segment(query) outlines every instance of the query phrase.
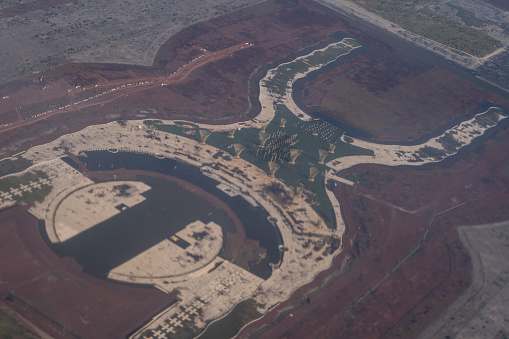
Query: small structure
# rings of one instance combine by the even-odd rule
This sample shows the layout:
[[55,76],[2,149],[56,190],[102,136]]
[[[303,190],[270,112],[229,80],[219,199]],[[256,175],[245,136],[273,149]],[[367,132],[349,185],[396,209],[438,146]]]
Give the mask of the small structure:
[[297,186],[295,192],[295,196],[293,197],[299,196],[301,195],[304,189],[302,186]]
[[155,136],[155,132],[156,128],[155,125],[149,125],[147,132],[149,136]]
[[261,131],[259,132],[260,148],[264,148],[264,146],[266,142],[270,137],[270,134]]
[[199,131],[200,140],[200,144],[204,145],[206,141],[206,139],[210,136],[211,132],[209,130],[201,129]]
[[304,151],[297,149],[290,149],[290,159],[289,164],[295,164],[295,162],[296,158]]
[[315,177],[316,177],[316,176],[320,171],[315,167],[311,167],[310,169],[309,176],[308,180],[311,182],[313,182]]
[[235,128],[231,129],[228,132],[228,137],[231,139],[235,138],[234,137],[234,135],[237,129]]
[[269,161],[268,163],[269,169],[269,175],[270,177],[274,177],[276,171],[279,169],[280,165],[273,161]]
[[324,223],[323,219],[320,218],[320,220],[319,218],[315,224],[316,228],[321,229],[323,229],[325,227],[325,223]]
[[329,153],[327,150],[320,149],[319,152],[319,159],[318,163],[320,164],[324,164],[325,159]]
[[328,152],[329,154],[333,154],[335,150],[336,146],[336,144],[332,143],[329,144],[329,148]]
[[281,118],[281,121],[279,125],[280,128],[284,128],[287,121],[285,118]]
[[233,144],[232,146],[234,150],[234,157],[238,159],[239,157],[240,159],[240,154],[241,154],[243,150],[245,150],[246,147],[244,145],[240,144]]

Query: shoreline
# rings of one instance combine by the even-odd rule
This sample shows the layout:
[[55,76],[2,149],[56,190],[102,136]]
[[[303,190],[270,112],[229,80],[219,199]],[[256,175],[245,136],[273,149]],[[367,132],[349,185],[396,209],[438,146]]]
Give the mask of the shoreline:
[[[289,248],[280,267],[274,269],[269,279],[251,286],[255,290],[243,289],[241,299],[229,299],[227,305],[235,305],[244,300],[253,299],[264,306],[258,307],[258,311],[264,313],[291,298],[294,292],[303,286],[312,283],[318,275],[332,267],[337,256],[342,253],[344,245],[327,255],[321,253],[323,246],[308,257],[303,252],[301,248],[307,239],[318,243],[326,239],[337,237],[344,240],[346,230],[345,215],[340,203],[333,193],[326,190],[329,199],[333,205],[336,217],[336,231],[315,229],[316,212],[300,197],[289,207],[282,208],[265,196],[263,190],[265,183],[277,180],[269,178],[265,172],[241,159],[217,159],[212,156],[219,150],[207,144],[200,144],[195,140],[164,132],[165,139],[153,140],[146,137],[147,127],[142,123],[146,120],[129,120],[125,128],[115,122],[102,125],[89,126],[75,133],[64,135],[49,143],[33,147],[20,156],[35,163],[27,171],[39,166],[51,163],[69,153],[76,154],[89,150],[123,150],[139,153],[144,153],[171,158],[205,168],[226,184],[236,188],[251,198],[277,220],[277,225],[284,243]],[[415,166],[437,162],[454,154],[468,145],[475,139],[507,117],[500,108],[490,107],[489,109],[447,130],[443,134],[418,145],[410,146],[377,144],[349,137],[343,135],[342,141],[373,151],[374,156],[348,156],[326,163],[330,169],[325,176],[324,183],[329,179],[351,185],[355,184],[347,179],[333,176],[345,169],[360,164],[372,163],[390,166],[410,165]],[[260,82],[260,93],[259,100],[263,109],[259,115],[251,121],[221,126],[193,123],[201,128],[208,128],[216,132],[245,127],[259,127],[274,119],[275,111],[273,100],[280,100],[284,103],[292,102],[291,89],[278,96],[262,85],[266,80],[276,75],[277,69],[291,61],[268,71],[266,76]],[[210,305],[205,310],[200,323],[213,322],[229,313],[233,308],[226,310]],[[295,232],[289,220],[289,209],[303,222],[309,238],[304,240],[301,235]],[[183,303],[193,303],[197,292],[182,284],[168,285],[167,290],[177,289],[185,295]],[[437,141],[445,135],[452,137],[457,147],[452,151],[447,151],[443,143]],[[428,147],[433,148],[443,153],[440,159],[433,156],[422,157],[422,149]],[[286,84],[293,83],[299,74],[307,74],[321,67],[308,68],[308,72],[296,73]],[[496,115],[495,120],[487,123],[479,118],[489,114]],[[209,165],[218,163],[226,167],[217,169]],[[240,169],[247,176],[238,175],[234,168]],[[294,59],[301,60],[313,55],[315,51],[310,54]],[[308,115],[302,115],[303,120],[309,119]],[[338,55],[334,60],[349,53]],[[230,270],[225,268],[225,274],[229,274]],[[334,45],[344,43],[344,39]],[[168,124],[176,124],[172,119]],[[305,210],[297,213],[297,208]],[[199,286],[204,282],[194,282]],[[299,117],[298,111],[292,113]],[[217,294],[210,298],[218,298]],[[331,44],[321,50],[329,48]]]

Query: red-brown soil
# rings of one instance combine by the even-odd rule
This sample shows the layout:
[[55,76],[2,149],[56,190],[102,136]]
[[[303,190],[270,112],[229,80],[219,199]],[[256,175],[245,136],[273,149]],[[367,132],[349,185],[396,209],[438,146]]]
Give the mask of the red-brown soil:
[[[2,157],[90,125],[120,119],[161,118],[223,123],[244,120],[257,111],[257,80],[264,75],[263,67],[326,40],[330,33],[341,31],[363,40],[371,49],[307,85],[309,105],[320,105],[326,89],[338,86],[353,93],[352,112],[361,112],[360,104],[378,106],[385,103],[400,108],[396,113],[373,115],[377,110],[366,110],[370,118],[349,121],[343,115],[336,118],[373,133],[383,140],[413,140],[473,111],[483,101],[507,105],[505,100],[440,67],[392,56],[393,47],[371,36],[370,30],[331,13],[311,2],[274,0],[190,27],[169,40],[160,50],[152,67],[87,64],[71,64],[0,86],[0,97],[7,96],[0,108],[0,124],[13,123],[10,127],[0,129],[0,150]],[[476,224],[509,218],[504,202],[508,200],[509,131],[502,131],[469,154],[447,166],[420,168],[392,168],[380,166],[358,166],[344,174],[356,172],[372,190],[362,186],[338,186],[336,192],[341,200],[349,229],[344,242],[344,248],[331,269],[319,275],[313,283],[300,289],[289,300],[249,327],[243,334],[266,330],[266,337],[412,337],[455,297],[469,279],[470,262],[458,241],[455,225]],[[18,207],[0,212],[0,276],[2,294],[9,290],[74,333],[91,333],[94,338],[123,336],[173,300],[153,290],[118,285],[84,275],[72,260],[57,258],[41,239],[34,221]],[[195,64],[168,86],[139,86],[101,97],[101,102],[90,101],[74,110],[30,120],[23,119],[48,109],[48,105],[73,102],[97,91],[121,84],[165,77],[201,54],[203,48],[214,57]],[[56,337],[64,336],[57,326],[15,301],[12,307]],[[422,246],[385,280],[385,275],[418,246],[434,213],[464,202],[462,206],[435,218]],[[255,44],[229,55],[224,50],[247,42]],[[427,102],[419,102],[419,107],[409,104],[424,94]],[[379,287],[358,300],[379,282]],[[76,84],[88,89],[76,92]],[[329,93],[331,103],[338,98]],[[412,85],[415,92],[405,92]],[[430,108],[423,113],[421,106]]]
[[[505,128],[484,142],[476,142],[468,152],[462,151],[459,155],[436,166],[394,168],[375,165],[361,165],[344,171],[344,175],[355,173],[368,188],[360,185],[350,186],[338,184],[336,190],[344,209],[346,222],[349,226],[342,252],[338,255],[332,268],[320,274],[314,282],[300,289],[288,300],[243,331],[240,337],[257,336],[268,338],[282,337],[289,338],[412,338],[422,331],[470,282],[471,262],[457,235],[456,227],[460,225],[485,224],[509,219],[507,204],[509,200],[509,130],[506,122]],[[421,246],[421,242],[433,215],[457,205],[461,206],[435,217]],[[396,266],[415,249],[418,249],[398,267]]]
[[320,76],[304,86],[303,99],[309,110],[323,113],[365,132],[375,140],[386,141],[399,141],[406,142],[421,139],[439,130],[455,119],[468,119],[478,112],[479,105],[487,103],[509,107],[509,100],[491,92],[479,85],[442,67],[431,65],[422,60],[415,60],[411,58],[401,59],[395,54],[380,53],[370,50],[365,54],[349,61]]
[[[129,119],[151,118],[184,119],[203,122],[222,123],[244,120],[258,112],[259,104],[257,100],[258,81],[264,74],[266,65],[288,57],[297,52],[329,39],[329,34],[339,31],[364,38],[375,46],[388,47],[379,41],[371,39],[345,19],[314,3],[303,1],[278,1],[273,0],[189,27],[170,39],[159,51],[152,67],[100,64],[68,64],[0,86],[0,97],[9,96],[1,102],[0,113],[15,111],[19,117],[11,126],[0,128],[0,153],[13,154],[27,148],[39,138],[49,134],[54,138],[94,123],[100,123],[120,118]],[[58,112],[27,120],[22,120],[53,108],[65,105],[119,85],[152,79],[159,80],[156,84],[125,88],[116,92]],[[204,56],[193,63],[185,78],[178,78],[182,72],[179,68],[204,53],[203,48],[207,51]],[[251,47],[227,53],[232,46],[244,46],[246,42],[253,43]],[[165,77],[177,71],[175,79]],[[12,118],[4,120],[0,124],[12,123]],[[169,86],[160,86],[164,82]]]
[[[156,313],[168,306],[175,300],[176,294],[167,295],[152,288],[134,287],[97,279],[81,272],[81,268],[71,258],[60,258],[51,251],[40,235],[36,220],[30,216],[20,207],[13,207],[0,212],[0,259],[1,285],[0,293],[3,300],[9,292],[21,300],[6,301],[6,304],[53,337],[71,337],[71,333],[88,338],[115,338],[124,337],[148,320]],[[29,304],[31,309],[27,308],[23,303]]]

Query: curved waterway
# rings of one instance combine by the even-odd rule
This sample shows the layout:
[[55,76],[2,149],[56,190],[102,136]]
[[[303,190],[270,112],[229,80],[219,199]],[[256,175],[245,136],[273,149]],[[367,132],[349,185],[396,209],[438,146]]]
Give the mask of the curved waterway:
[[[222,227],[224,233],[235,233],[233,223],[224,210],[215,207],[205,199],[171,181],[148,176],[144,176],[139,179],[152,188],[143,194],[146,200],[62,243],[51,245],[56,253],[61,256],[70,256],[83,266],[85,272],[104,279],[109,271],[183,229],[188,224],[196,220],[213,221]],[[203,175],[197,167],[181,163],[171,159],[158,159],[150,155],[121,152],[113,154],[106,151],[92,151],[79,158],[89,170],[96,171],[116,170],[122,168],[130,170],[140,170],[160,173],[182,179],[203,189],[225,202],[239,218],[245,230],[246,237],[257,241],[268,252],[266,257],[250,267],[251,272],[265,279],[271,275],[270,263],[278,263],[281,254],[278,248],[281,241],[278,231],[267,219],[268,215],[265,210],[253,207],[240,197],[230,197],[216,187],[217,182]]]

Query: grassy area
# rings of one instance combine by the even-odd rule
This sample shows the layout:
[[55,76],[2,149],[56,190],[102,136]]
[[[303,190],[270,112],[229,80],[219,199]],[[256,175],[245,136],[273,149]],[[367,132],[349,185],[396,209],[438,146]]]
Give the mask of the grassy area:
[[[171,336],[172,339],[181,339],[194,338],[198,332],[199,329],[194,325],[194,320],[196,317],[196,315],[188,315],[190,319],[186,320],[181,320],[182,326],[177,328],[176,333],[172,333]],[[141,338],[149,337],[153,335],[157,331],[161,330],[162,326],[158,326],[155,330],[148,330],[144,332]],[[180,305],[180,311],[183,311],[183,309]],[[197,314],[201,314],[201,310],[199,310]]]
[[[330,228],[334,227],[334,212],[325,190],[323,175],[329,168],[323,164],[319,164],[319,149],[328,150],[331,144],[335,146],[334,153],[327,155],[325,162],[347,155],[373,155],[370,151],[343,142],[339,139],[343,132],[338,128],[321,120],[306,122],[300,120],[283,105],[279,105],[274,119],[266,128],[266,133],[270,135],[263,150],[259,148],[259,130],[254,128],[246,128],[236,131],[233,139],[229,138],[227,132],[214,132],[206,139],[206,143],[234,155],[232,144],[240,144],[246,147],[239,157],[268,172],[268,162],[272,156],[263,153],[269,146],[278,143],[285,143],[288,138],[295,136],[293,148],[303,151],[296,160],[294,165],[289,164],[288,154],[284,152],[278,152],[272,153],[281,156],[276,161],[281,167],[276,171],[275,176],[291,188],[303,187],[307,200]],[[189,123],[179,123],[175,125],[154,124],[159,130],[189,138],[199,140],[198,128],[194,125]],[[317,168],[320,172],[313,182],[308,180],[311,166]],[[286,120],[285,127],[280,127],[280,122],[282,118]],[[154,122],[146,120],[145,124],[150,125]]]
[[0,311],[0,338],[4,339],[15,338],[34,338],[27,331],[13,321],[12,319],[8,318],[6,314]]
[[352,0],[358,4],[388,20],[410,31],[443,44],[476,56],[481,57],[492,52],[498,48],[502,47],[501,43],[484,32],[451,19],[432,10],[433,6],[438,6],[441,1],[431,0]]
[[507,116],[507,114],[500,109],[496,108],[493,108],[484,114],[476,116],[475,119],[476,123],[477,123],[483,127],[491,126],[495,125],[498,121],[499,114],[503,114]]
[[226,338],[230,338],[236,335],[241,328],[248,323],[258,318],[262,315],[257,309],[257,302],[253,299],[248,299],[237,304],[229,314],[223,318],[211,324],[199,337],[201,339]]
[[0,161],[0,177],[3,176],[14,173],[22,171],[32,166],[33,162],[29,160],[27,160],[23,158],[15,158],[14,160],[10,159],[4,159]]
[[43,184],[38,187],[34,187],[29,191],[24,191],[19,188],[23,185],[28,185],[32,182],[36,182],[40,179],[47,179],[48,177],[44,172],[40,171],[36,171],[35,173],[33,172],[26,173],[20,176],[11,176],[0,180],[0,194],[3,192],[7,193],[11,192],[11,188],[14,189],[20,189],[20,196],[18,195],[12,194],[12,200],[15,200],[17,203],[32,204],[35,202],[42,202],[46,195],[47,195],[51,192],[52,186],[47,184]]

